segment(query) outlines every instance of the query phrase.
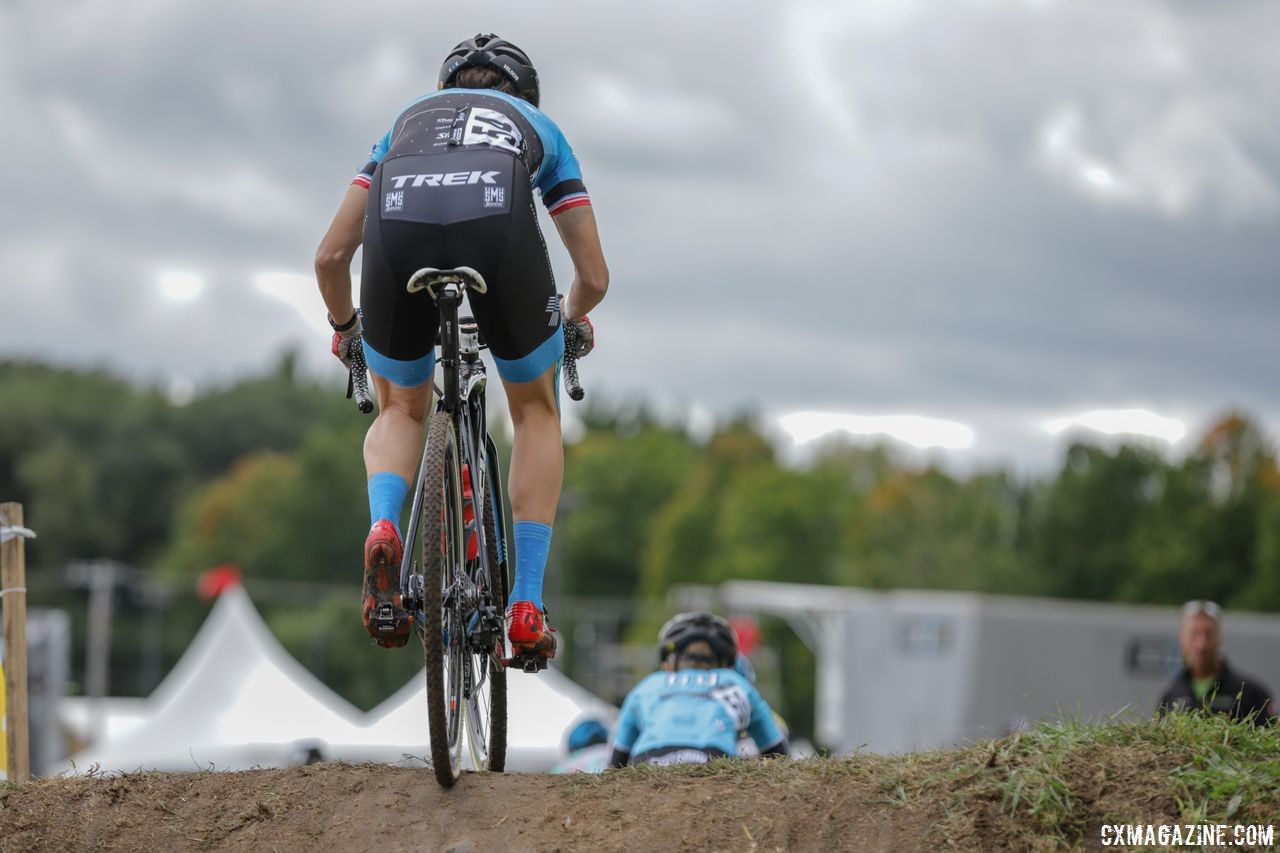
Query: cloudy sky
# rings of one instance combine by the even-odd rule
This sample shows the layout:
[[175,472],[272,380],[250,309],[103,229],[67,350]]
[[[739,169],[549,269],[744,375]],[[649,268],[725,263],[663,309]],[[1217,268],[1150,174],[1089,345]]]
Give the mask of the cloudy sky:
[[[1280,5],[1262,2],[1006,2],[1002,0],[790,2],[459,4],[123,0],[5,0],[0,3],[0,180],[0,354],[102,366],[183,388],[260,370],[293,345],[313,372],[343,387],[341,367],[328,354],[322,307],[310,274],[312,254],[354,172],[403,105],[433,87],[441,56],[474,31],[496,31],[527,49],[543,77],[543,105],[575,147],[595,204],[612,273],[612,292],[595,314],[600,347],[581,368],[590,393],[641,397],[706,418],[752,406],[803,438],[830,428],[891,432],[959,458],[1039,466],[1055,459],[1068,427],[1090,411],[1095,428],[1144,430],[1182,447],[1217,413],[1239,406],[1280,435],[1280,338],[1273,330],[1280,299],[1280,50]],[[562,287],[569,281],[568,259],[549,234]]]

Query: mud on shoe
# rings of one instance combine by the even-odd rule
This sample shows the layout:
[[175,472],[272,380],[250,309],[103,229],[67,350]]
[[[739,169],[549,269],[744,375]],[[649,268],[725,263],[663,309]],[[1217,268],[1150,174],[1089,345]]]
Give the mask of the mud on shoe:
[[364,577],[362,597],[362,616],[365,629],[378,645],[388,648],[403,647],[409,640],[412,617],[403,609],[399,583],[399,574],[403,548],[399,535],[391,522],[384,519],[374,524],[366,540],[364,552]]
[[556,641],[553,628],[546,623],[546,612],[529,601],[516,601],[509,607],[507,614],[508,635],[515,655],[537,655],[548,659],[554,658],[556,651]]

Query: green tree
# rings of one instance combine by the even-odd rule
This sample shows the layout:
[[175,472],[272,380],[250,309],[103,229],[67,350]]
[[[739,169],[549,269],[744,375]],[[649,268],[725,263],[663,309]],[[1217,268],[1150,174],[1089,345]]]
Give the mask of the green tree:
[[1017,548],[1022,492],[1004,473],[979,474],[958,480],[933,467],[917,472],[901,469],[874,487],[849,517],[844,532],[843,564],[839,578],[850,585],[878,588],[923,588],[1010,592],[1027,592],[1034,584],[1022,567]]
[[171,407],[157,392],[140,390],[100,372],[79,372],[26,363],[0,362],[0,495],[26,504],[26,517],[41,536],[29,545],[28,560],[34,572],[59,569],[70,559],[104,557],[135,563],[153,554],[168,533],[171,507],[188,485],[181,446],[171,433]]
[[723,427],[710,438],[697,463],[689,468],[683,484],[656,516],[650,539],[644,553],[640,588],[645,597],[656,600],[662,598],[673,583],[710,583],[716,575],[713,566],[719,545],[717,533],[721,505],[734,478],[752,469],[767,468],[775,465],[772,447],[749,422],[740,421]]
[[1257,522],[1258,532],[1253,561],[1253,573],[1243,587],[1228,600],[1244,608],[1265,611],[1280,611],[1280,477],[1268,477],[1267,494],[1259,509]]
[[568,449],[566,461],[565,508],[558,520],[557,536],[561,537],[567,594],[583,596],[632,596],[637,591],[642,553],[652,534],[655,515],[683,483],[698,456],[695,446],[683,431],[652,423],[643,425],[630,435],[607,429],[593,429]]
[[285,353],[273,371],[260,376],[243,378],[224,387],[203,391],[188,404],[175,410],[175,432],[187,455],[188,464],[202,478],[221,474],[242,455],[265,451],[288,451],[298,447],[312,428],[320,424],[345,425],[366,429],[370,420],[357,412],[354,406],[339,393],[339,388],[301,379],[294,374],[294,354]]
[[1112,601],[1133,571],[1132,531],[1155,513],[1168,481],[1169,467],[1157,454],[1140,446],[1124,445],[1114,452],[1078,442],[1069,448],[1063,468],[1052,482],[1038,490],[1032,503],[1028,554],[1042,577],[1044,593],[1054,596]]
[[216,565],[230,563],[239,567],[245,575],[266,577],[297,576],[298,563],[290,553],[296,532],[281,525],[281,513],[287,511],[290,499],[298,492],[299,466],[295,459],[287,454],[264,452],[244,457],[235,463],[230,471],[199,491],[182,512],[174,540],[168,553],[163,556],[159,566],[169,577],[194,583],[199,574]]
[[716,547],[708,563],[706,580],[715,583],[733,579],[776,580],[800,583],[832,583],[840,541],[840,522],[851,499],[840,472],[817,467],[802,471],[771,465],[756,465],[745,468],[726,485],[725,494],[716,507],[716,517],[712,528]]
[[1241,607],[1260,607],[1271,601],[1274,578],[1271,537],[1267,524],[1280,491],[1274,451],[1257,426],[1240,414],[1229,414],[1215,422],[1182,464],[1169,470],[1155,491],[1154,509],[1132,523],[1130,532],[1132,565],[1116,595],[1127,600],[1173,603],[1195,597],[1212,598]]
[[260,452],[240,458],[228,473],[204,486],[183,509],[171,546],[160,562],[167,576],[192,580],[208,568],[221,563],[234,563],[249,577],[349,583],[358,590],[362,563],[361,546],[369,526],[363,463],[359,452],[361,424],[315,426],[295,453]]

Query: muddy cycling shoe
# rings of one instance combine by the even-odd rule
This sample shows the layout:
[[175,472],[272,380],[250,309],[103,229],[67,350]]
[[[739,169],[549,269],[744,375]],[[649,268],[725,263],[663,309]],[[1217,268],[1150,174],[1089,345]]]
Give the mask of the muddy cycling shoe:
[[549,659],[554,658],[556,650],[556,640],[554,636],[554,629],[547,624],[545,610],[541,610],[529,601],[517,601],[512,604],[507,613],[508,636],[515,656],[536,655]]
[[399,585],[399,574],[403,548],[399,535],[390,520],[380,520],[372,528],[366,540],[364,554],[365,565],[362,598],[362,613],[365,629],[378,645],[388,648],[404,647],[409,638],[412,619],[403,608]]

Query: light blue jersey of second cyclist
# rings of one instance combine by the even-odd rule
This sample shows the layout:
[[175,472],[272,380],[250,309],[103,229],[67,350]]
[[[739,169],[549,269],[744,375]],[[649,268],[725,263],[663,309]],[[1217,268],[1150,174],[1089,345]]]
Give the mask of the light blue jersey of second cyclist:
[[623,704],[613,743],[614,748],[637,756],[652,750],[676,747],[718,750],[729,755],[735,755],[738,732],[746,730],[763,752],[784,740],[769,706],[754,685],[732,668],[708,669],[684,669],[674,672],[657,672],[646,677],[628,695]]

